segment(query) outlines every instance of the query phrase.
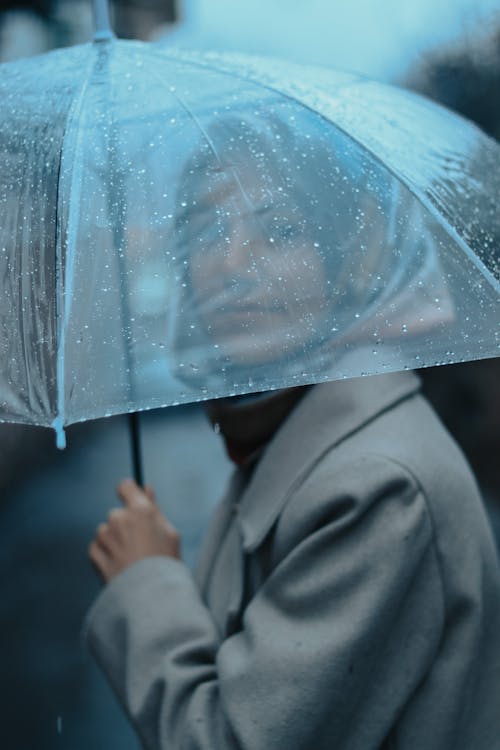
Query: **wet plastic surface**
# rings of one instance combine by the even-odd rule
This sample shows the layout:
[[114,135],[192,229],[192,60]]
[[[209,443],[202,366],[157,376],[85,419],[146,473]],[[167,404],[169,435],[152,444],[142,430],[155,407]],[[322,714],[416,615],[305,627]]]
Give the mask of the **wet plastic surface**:
[[315,382],[494,356],[500,352],[498,327],[500,212],[495,202],[500,192],[499,147],[472,125],[415,95],[350,75],[249,59],[167,52],[148,44],[112,41],[79,47],[0,67],[0,273],[3,293],[0,299],[0,419],[54,426],[60,432],[65,424],[111,414]]

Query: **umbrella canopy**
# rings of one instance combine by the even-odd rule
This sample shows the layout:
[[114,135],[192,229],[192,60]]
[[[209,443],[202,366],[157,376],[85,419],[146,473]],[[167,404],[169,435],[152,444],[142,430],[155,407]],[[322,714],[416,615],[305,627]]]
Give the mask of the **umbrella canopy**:
[[0,420],[55,426],[61,436],[64,425],[100,416],[335,379],[498,356],[500,148],[470,123],[413,94],[348,74],[256,59],[169,51],[147,43],[118,41],[103,33],[100,41],[0,66],[0,277],[3,283],[0,304]]

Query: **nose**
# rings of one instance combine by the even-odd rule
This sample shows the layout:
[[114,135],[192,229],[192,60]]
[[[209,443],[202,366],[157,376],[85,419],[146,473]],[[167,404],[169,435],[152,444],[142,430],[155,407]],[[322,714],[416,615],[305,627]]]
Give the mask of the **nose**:
[[240,224],[236,223],[231,226],[230,232],[225,238],[224,248],[222,252],[221,263],[225,274],[239,277],[243,276],[246,278],[256,275],[257,271],[257,267],[255,262],[256,254],[256,249],[259,243],[255,232],[250,231],[251,227],[245,227]]
[[222,263],[225,274],[240,275],[248,272],[250,264],[249,261],[249,250],[248,246],[245,246],[233,238],[224,251],[222,259]]

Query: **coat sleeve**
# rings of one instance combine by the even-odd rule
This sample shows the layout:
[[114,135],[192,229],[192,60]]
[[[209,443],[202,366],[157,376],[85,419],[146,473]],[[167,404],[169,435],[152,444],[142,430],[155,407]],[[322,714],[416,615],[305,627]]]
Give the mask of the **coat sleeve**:
[[[407,471],[385,459],[377,458],[363,468],[371,480],[360,483],[359,468],[353,466],[336,479],[337,487],[324,499],[301,509],[303,533],[281,559],[246,607],[241,631],[222,641],[186,566],[166,558],[149,558],[131,566],[106,587],[91,610],[86,625],[86,638],[148,750],[301,750],[308,747],[317,750],[368,750],[382,744],[405,704],[424,679],[435,656],[443,629],[443,597],[431,521],[421,488]],[[286,515],[297,512],[293,499],[280,520],[286,528]]]

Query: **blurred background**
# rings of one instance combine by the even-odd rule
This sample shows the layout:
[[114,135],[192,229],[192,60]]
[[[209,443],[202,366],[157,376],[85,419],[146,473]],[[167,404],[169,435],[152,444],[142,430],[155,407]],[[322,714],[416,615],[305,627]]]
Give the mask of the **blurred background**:
[[[2,635],[0,649],[0,745],[3,750],[101,750],[134,750],[139,746],[108,687],[80,643],[80,630],[85,614],[100,585],[87,559],[87,549],[96,527],[114,504],[114,487],[120,478],[131,474],[126,418],[119,417],[75,426],[68,430],[68,450],[57,452],[51,431],[14,425],[0,425],[0,623]],[[112,3],[114,29],[120,37],[156,41],[160,44],[266,54],[297,61],[348,69],[413,89],[467,116],[493,137],[500,139],[500,0],[421,0],[417,3],[384,0],[230,0],[123,0]],[[146,413],[141,420],[147,481],[156,486],[162,507],[182,532],[186,560],[193,566],[208,517],[222,492],[231,469],[218,439],[211,431],[199,405]],[[421,370],[425,392],[473,465],[500,544],[500,359]],[[7,61],[90,40],[92,32],[91,0],[0,1],[0,61]]]

